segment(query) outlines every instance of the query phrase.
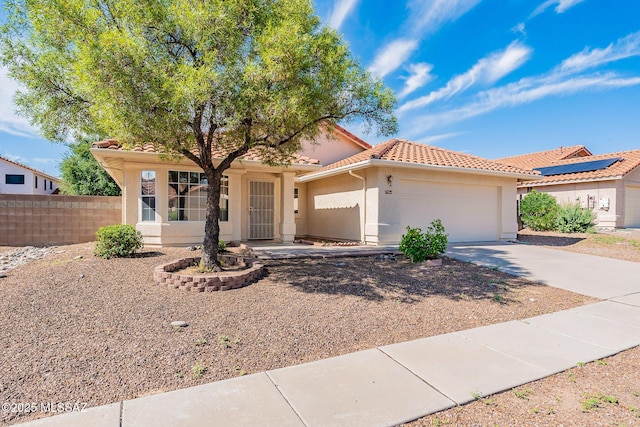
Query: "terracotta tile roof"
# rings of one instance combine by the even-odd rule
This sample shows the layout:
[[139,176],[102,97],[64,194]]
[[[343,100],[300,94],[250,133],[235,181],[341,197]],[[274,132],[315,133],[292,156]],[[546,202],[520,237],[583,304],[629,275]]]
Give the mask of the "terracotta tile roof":
[[579,163],[616,158],[622,159],[601,170],[546,176],[541,179],[530,182],[525,182],[519,186],[523,187],[563,183],[564,182],[585,181],[595,181],[605,179],[609,179],[624,176],[640,166],[640,149],[612,153],[571,159],[555,162],[547,166],[555,166]]
[[319,170],[311,173],[315,174],[371,159],[377,159],[408,163],[480,170],[535,175],[539,173],[535,171],[522,169],[488,160],[480,157],[401,139],[393,139],[377,145],[367,150],[326,166]]
[[[137,152],[158,153],[153,144],[148,144],[140,145],[128,150],[125,150],[116,139],[109,139],[97,142],[92,144],[92,148]],[[295,154],[293,164],[312,165],[316,165],[320,164],[319,160]],[[258,150],[253,149],[238,159],[245,160],[262,161],[262,158],[257,151]],[[213,158],[222,159],[225,157],[224,152],[217,150],[212,151]]]
[[49,179],[55,182],[60,182],[60,179],[52,176],[43,172],[28,166],[11,160],[0,155],[0,159],[6,161],[10,163],[31,171],[39,175]]
[[494,161],[523,169],[532,169],[541,167],[554,165],[556,162],[577,157],[578,158],[585,156],[591,156],[591,154],[587,148],[582,145],[575,145],[577,146],[561,147],[555,149],[532,153],[498,159],[494,160]]

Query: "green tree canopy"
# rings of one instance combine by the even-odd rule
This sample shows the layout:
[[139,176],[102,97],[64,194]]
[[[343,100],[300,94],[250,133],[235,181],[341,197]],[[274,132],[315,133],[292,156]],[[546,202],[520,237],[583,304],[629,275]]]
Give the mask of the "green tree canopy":
[[[322,123],[328,124],[358,122],[380,134],[392,135],[398,126],[392,112],[396,102],[392,92],[360,66],[336,31],[321,24],[313,9],[311,0],[7,0],[8,23],[2,30],[2,58],[11,75],[26,87],[15,98],[19,111],[41,130],[46,139],[58,141],[81,138],[117,138],[126,148],[142,143],[151,143],[168,157],[185,156],[202,168],[209,181],[203,259],[206,267],[219,267],[217,259],[220,177],[233,161],[251,149],[257,150],[267,164],[288,164],[303,138],[314,140]],[[228,154],[220,163],[210,157],[213,147]]]
[[107,172],[101,167],[90,152],[91,142],[81,142],[70,145],[70,150],[65,156],[60,164],[60,169],[62,176],[62,189],[63,193],[73,195],[112,196],[120,196],[121,192],[120,188]]

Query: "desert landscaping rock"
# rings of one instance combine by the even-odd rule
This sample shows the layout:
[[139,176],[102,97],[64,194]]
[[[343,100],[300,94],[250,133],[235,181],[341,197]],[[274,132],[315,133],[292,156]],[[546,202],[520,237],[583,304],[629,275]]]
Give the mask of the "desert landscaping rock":
[[173,321],[172,323],[171,321],[171,326],[176,327],[187,327],[188,325],[188,323],[184,321]]
[[[0,282],[0,323],[13,325],[0,333],[0,377],[6,388],[0,394],[0,402],[81,401],[92,407],[351,353],[380,346],[561,310],[595,301],[589,298],[536,284],[500,272],[449,259],[440,267],[412,264],[400,257],[393,264],[376,256],[339,258],[271,261],[266,265],[267,275],[250,286],[223,292],[180,292],[153,284],[154,267],[193,254],[183,248],[150,249],[133,258],[102,259],[92,255],[93,244],[65,245],[65,252],[24,264]],[[51,415],[44,413],[26,414],[0,413],[0,423],[13,424]],[[186,328],[167,327],[172,320],[185,318],[198,319]],[[207,370],[195,376],[193,366],[201,366]],[[68,280],[84,273],[84,280]],[[503,298],[499,303],[493,298],[497,293]],[[83,254],[81,263],[73,258]],[[346,264],[336,269],[335,262]]]
[[27,246],[0,253],[0,273],[6,272],[26,263],[43,257],[46,255],[54,252],[55,247],[46,247],[38,248],[31,246]]

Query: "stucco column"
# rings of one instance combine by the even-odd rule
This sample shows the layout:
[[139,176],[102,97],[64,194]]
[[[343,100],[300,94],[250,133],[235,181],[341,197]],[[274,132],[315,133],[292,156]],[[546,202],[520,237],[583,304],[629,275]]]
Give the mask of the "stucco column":
[[229,219],[228,223],[221,223],[221,232],[231,237],[227,240],[236,241],[241,240],[242,208],[241,209],[243,196],[242,187],[242,175],[246,173],[246,170],[226,169],[223,174],[229,177]]
[[294,209],[294,182],[295,172],[282,172],[281,177],[281,197],[280,210],[281,214],[280,223],[280,237],[283,243],[292,243],[295,237],[296,229]]

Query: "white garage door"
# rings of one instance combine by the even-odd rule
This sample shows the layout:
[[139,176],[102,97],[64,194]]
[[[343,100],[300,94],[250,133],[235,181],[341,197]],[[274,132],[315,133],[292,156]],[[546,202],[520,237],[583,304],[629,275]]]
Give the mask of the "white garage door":
[[625,216],[624,227],[640,227],[640,187],[625,187]]
[[433,219],[441,219],[451,242],[488,241],[498,240],[499,205],[498,198],[498,187],[494,186],[470,185],[450,184],[411,180],[402,180],[402,186],[400,216],[403,227],[409,226],[425,229]]

